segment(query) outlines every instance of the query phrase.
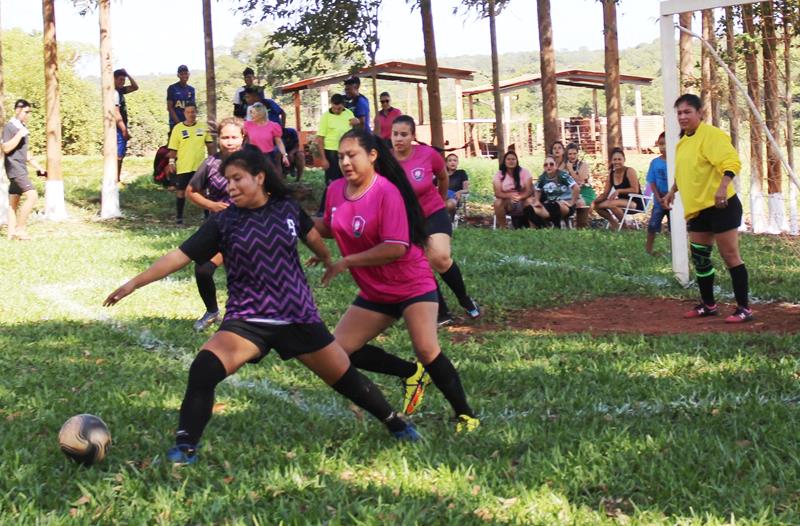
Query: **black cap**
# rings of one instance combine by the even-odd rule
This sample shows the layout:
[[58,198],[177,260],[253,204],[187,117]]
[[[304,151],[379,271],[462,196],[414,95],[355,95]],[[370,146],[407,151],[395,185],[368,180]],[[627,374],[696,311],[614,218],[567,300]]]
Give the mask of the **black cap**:
[[180,65],[177,70],[178,73],[184,72],[188,72],[189,70],[189,68],[185,65]]

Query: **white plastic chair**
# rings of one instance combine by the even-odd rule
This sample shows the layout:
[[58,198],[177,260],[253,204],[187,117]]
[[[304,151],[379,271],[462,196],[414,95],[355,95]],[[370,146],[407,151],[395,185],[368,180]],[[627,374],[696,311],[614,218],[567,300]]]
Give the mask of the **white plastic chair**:
[[462,192],[461,197],[453,217],[452,227],[454,230],[457,228],[460,221],[464,221],[467,216],[467,203],[469,196],[469,192]]
[[[628,200],[625,207],[623,209],[623,216],[620,222],[617,231],[621,231],[622,227],[629,215],[632,216],[636,214],[642,213],[646,216],[648,211],[652,207],[654,198],[652,194],[652,190],[648,184],[645,191],[643,194],[636,194],[632,193],[628,194]],[[643,203],[643,208],[639,209],[633,202],[635,198],[641,199]],[[637,230],[640,228],[638,222],[633,222]]]

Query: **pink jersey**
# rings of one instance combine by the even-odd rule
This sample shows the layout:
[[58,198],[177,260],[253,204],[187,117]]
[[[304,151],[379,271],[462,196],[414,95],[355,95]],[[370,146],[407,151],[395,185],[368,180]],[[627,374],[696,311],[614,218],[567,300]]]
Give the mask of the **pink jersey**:
[[253,121],[246,121],[244,127],[249,143],[259,148],[264,153],[271,153],[275,147],[275,138],[280,138],[282,135],[282,129],[280,125],[271,121],[267,121],[261,124],[257,124]]
[[423,214],[426,218],[445,207],[445,203],[438,191],[435,173],[444,171],[445,167],[444,161],[439,153],[431,147],[424,145],[412,145],[412,154],[407,158],[399,162],[403,168],[419,201]]
[[347,182],[344,178],[333,181],[327,190],[326,205],[324,221],[330,228],[343,256],[363,252],[383,243],[395,243],[410,247],[402,257],[388,264],[377,266],[351,267],[350,272],[360,289],[360,296],[369,301],[380,303],[396,303],[436,290],[436,283],[422,248],[409,242],[409,229],[404,201],[398,189],[384,177],[377,175],[368,190],[356,199],[350,199],[345,196]]

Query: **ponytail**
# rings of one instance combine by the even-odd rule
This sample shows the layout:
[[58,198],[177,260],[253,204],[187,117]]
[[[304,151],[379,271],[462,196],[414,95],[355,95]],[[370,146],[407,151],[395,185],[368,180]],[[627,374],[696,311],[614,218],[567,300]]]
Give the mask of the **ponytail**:
[[387,179],[399,190],[404,201],[409,228],[409,238],[411,243],[422,247],[427,238],[424,228],[425,219],[418,200],[406,176],[405,172],[388,148],[382,139],[363,129],[350,129],[341,137],[340,142],[346,139],[356,139],[362,148],[369,152],[375,150],[378,154],[374,164],[375,171]]

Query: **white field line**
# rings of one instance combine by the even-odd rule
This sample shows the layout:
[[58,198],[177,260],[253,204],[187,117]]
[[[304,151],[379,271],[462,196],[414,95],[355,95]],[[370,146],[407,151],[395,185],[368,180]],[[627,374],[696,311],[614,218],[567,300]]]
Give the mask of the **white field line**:
[[[644,286],[670,287],[678,283],[673,279],[657,276],[631,276],[593,267],[586,265],[573,265],[565,263],[537,259],[519,256],[499,256],[498,263],[505,265],[514,265],[536,267],[556,268],[601,276],[606,279],[611,277]],[[722,291],[719,286],[715,285],[714,290],[716,296],[729,300],[734,298],[733,292]],[[750,302],[756,304],[770,303],[776,301],[769,298],[758,298],[751,295]],[[692,281],[686,288],[693,287],[696,282]],[[782,302],[793,305],[788,302]]]
[[[136,330],[113,318],[100,306],[89,308],[69,297],[69,292],[98,286],[98,284],[77,283],[65,285],[46,285],[34,287],[33,291],[40,299],[57,308],[77,315],[82,318],[107,324],[112,330],[134,339],[143,350],[177,360],[188,370],[194,358],[194,351],[158,339],[148,330]],[[273,385],[267,379],[255,380],[242,380],[235,374],[228,377],[221,385],[229,388],[246,390],[268,396],[294,406],[304,412],[333,417],[353,416],[353,413],[338,403],[322,403],[303,400],[299,395]]]

